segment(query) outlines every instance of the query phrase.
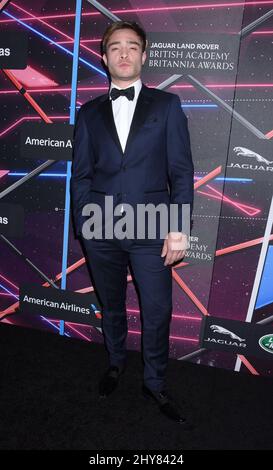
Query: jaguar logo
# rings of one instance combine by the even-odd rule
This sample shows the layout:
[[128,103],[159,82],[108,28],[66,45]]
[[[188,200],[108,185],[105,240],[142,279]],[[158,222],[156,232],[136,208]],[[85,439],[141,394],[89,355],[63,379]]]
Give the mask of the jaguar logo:
[[245,341],[245,339],[243,339],[238,336],[234,333],[230,331],[225,328],[218,325],[211,325],[210,328],[213,332],[221,334],[230,336],[232,339],[237,340],[241,342]]
[[234,147],[233,151],[235,152],[237,156],[249,157],[250,158],[255,158],[257,162],[263,163],[267,165],[269,165],[273,163],[273,161],[270,161],[265,158],[259,154],[248,149],[244,147]]

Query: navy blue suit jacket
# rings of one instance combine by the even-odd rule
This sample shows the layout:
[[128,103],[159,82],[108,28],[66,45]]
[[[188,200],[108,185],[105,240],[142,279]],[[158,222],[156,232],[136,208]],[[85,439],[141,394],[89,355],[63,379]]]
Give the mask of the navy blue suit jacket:
[[120,144],[114,121],[111,102],[107,93],[84,104],[78,114],[75,127],[74,142],[74,150],[71,183],[71,197],[75,230],[77,235],[81,234],[82,225],[86,218],[81,215],[83,206],[92,202],[103,205],[104,195],[112,195],[114,199],[114,206],[121,203],[128,203],[134,206],[138,203],[146,204],[173,203],[193,203],[193,167],[189,136],[186,117],[181,107],[180,101],[177,95],[157,89],[146,87],[143,83],[137,102],[125,150],[123,151]]

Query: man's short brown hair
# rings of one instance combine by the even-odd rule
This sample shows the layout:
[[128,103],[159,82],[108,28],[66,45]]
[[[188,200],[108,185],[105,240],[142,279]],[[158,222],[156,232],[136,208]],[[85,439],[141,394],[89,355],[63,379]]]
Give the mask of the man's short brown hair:
[[122,29],[132,29],[139,37],[141,41],[142,45],[142,52],[144,52],[146,47],[146,34],[144,30],[135,22],[125,21],[118,21],[113,23],[109,26],[108,27],[104,33],[102,40],[102,53],[106,53],[107,49],[107,46],[111,36],[115,31]]

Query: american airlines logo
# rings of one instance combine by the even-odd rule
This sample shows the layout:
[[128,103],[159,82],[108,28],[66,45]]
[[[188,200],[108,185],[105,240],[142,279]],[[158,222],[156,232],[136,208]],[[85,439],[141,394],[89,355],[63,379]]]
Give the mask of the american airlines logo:
[[41,123],[25,122],[21,128],[20,135],[20,153],[23,158],[43,159],[48,159],[49,151],[51,160],[72,160],[73,126],[68,124],[58,123],[49,124],[40,122]]
[[8,217],[4,217],[0,216],[0,224],[7,225],[8,223]]
[[28,135],[25,141],[25,145],[29,145],[39,147],[57,147],[68,148],[72,149],[72,141],[71,139],[65,140],[67,141],[61,140],[48,138],[42,139],[37,138],[33,138]]
[[26,32],[24,31],[17,32],[13,31],[0,31],[0,69],[25,69],[27,65],[28,41],[28,37]]
[[7,236],[18,237],[23,236],[24,224],[24,208],[18,204],[8,203],[4,203],[0,202],[0,234]]
[[0,46],[0,56],[10,56],[10,48],[1,48]]

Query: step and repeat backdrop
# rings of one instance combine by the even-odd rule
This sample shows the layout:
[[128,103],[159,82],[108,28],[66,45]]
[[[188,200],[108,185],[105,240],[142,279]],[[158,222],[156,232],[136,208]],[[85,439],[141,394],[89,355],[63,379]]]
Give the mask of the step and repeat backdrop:
[[[195,198],[190,245],[182,262],[173,268],[173,313],[170,337],[170,357],[199,364],[220,367],[257,375],[271,375],[273,371],[273,210],[272,196],[273,156],[273,128],[272,113],[273,91],[272,45],[273,37],[273,1],[213,1],[149,0],[115,1],[69,0],[56,2],[52,0],[4,1],[0,2],[0,285],[0,322],[39,329],[91,342],[102,342],[101,308],[93,288],[79,242],[74,237],[71,221],[69,188],[73,140],[73,128],[77,113],[82,104],[108,91],[108,78],[101,62],[100,47],[102,34],[109,24],[120,19],[136,21],[147,31],[148,43],[146,64],[143,69],[142,80],[146,85],[177,94],[188,120],[195,171]],[[141,328],[139,304],[132,278],[128,269],[127,302],[128,328],[127,349],[141,350]]]

